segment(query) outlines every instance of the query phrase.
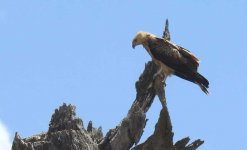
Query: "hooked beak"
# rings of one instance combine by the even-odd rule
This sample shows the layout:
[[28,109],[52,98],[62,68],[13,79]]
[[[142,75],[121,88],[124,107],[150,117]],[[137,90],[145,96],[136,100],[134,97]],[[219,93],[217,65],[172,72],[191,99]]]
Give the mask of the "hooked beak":
[[134,50],[136,46],[136,42],[134,40],[132,43],[132,47]]

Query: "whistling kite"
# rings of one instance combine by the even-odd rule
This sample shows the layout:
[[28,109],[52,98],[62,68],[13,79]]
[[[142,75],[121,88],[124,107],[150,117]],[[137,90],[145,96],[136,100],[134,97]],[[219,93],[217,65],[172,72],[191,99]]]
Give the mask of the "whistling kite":
[[152,58],[152,59],[156,65],[160,68],[158,72],[155,74],[157,75],[161,73],[165,78],[168,76],[173,74],[187,80],[199,85],[203,92],[207,94],[209,93],[208,91],[209,83],[207,79],[197,72],[197,69],[199,65],[199,61],[191,52],[186,49],[175,44],[165,39],[156,37],[156,36],[150,33],[146,32],[138,32],[132,42],[132,47],[135,48],[135,46],[142,44]]

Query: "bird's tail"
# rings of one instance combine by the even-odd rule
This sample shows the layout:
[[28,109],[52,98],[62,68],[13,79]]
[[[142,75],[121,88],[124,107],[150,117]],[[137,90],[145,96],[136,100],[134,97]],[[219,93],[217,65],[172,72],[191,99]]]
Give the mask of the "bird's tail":
[[201,89],[205,94],[209,94],[208,87],[209,89],[209,81],[207,79],[197,72],[191,71],[187,72],[186,74],[178,73],[180,72],[175,72],[175,76],[176,75],[184,79],[192,82],[198,84]]
[[204,77],[200,74],[196,72],[195,75],[195,80],[194,80],[196,84],[198,84],[203,92],[206,94],[209,94],[208,87],[209,89],[209,81]]

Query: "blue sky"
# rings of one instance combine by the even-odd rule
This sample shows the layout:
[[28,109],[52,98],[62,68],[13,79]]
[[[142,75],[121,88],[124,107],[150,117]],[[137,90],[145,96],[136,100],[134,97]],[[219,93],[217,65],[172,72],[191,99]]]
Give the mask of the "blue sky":
[[[247,0],[230,0],[166,1],[159,0],[150,2],[138,0],[113,1],[99,0],[86,1],[78,0],[0,0],[0,120],[12,139],[17,130],[23,138],[43,131],[47,131],[50,118],[54,110],[64,102],[73,104],[77,106],[77,115],[82,118],[86,127],[89,120],[93,120],[94,126],[102,126],[104,133],[117,125],[126,114],[135,97],[135,83],[144,68],[144,64],[151,58],[141,46],[132,51],[131,42],[135,34],[140,30],[151,32],[161,37],[166,17],[170,22],[170,29],[172,41],[192,51],[201,61],[199,70],[210,82],[210,96],[206,96],[196,85],[173,76],[167,79],[167,85],[166,89],[168,105],[175,133],[174,140],[178,140],[186,136],[190,136],[192,140],[200,138],[206,141],[199,150],[219,150],[246,149],[247,138],[246,101],[245,95],[247,82],[246,76],[247,54],[246,38],[247,32]],[[142,141],[152,133],[161,108],[157,98],[148,113],[149,120],[145,129]]]

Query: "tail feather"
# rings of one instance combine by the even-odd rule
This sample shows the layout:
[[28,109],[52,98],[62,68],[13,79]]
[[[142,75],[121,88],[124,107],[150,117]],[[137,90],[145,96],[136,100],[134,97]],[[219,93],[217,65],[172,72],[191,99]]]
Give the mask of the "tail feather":
[[201,74],[197,73],[196,74],[195,82],[199,85],[201,89],[205,94],[209,94],[208,87],[209,89],[209,82],[205,77],[204,78]]
[[190,81],[199,85],[201,89],[205,94],[209,94],[208,87],[209,89],[209,81],[207,79],[197,72],[188,72],[188,74],[184,74],[177,72],[175,72],[175,76],[176,75],[186,80]]
[[208,88],[201,84],[198,84],[203,92],[208,95],[209,93]]
[[200,74],[196,72],[195,75],[195,81],[200,84],[201,84],[207,88],[209,87],[209,81],[204,77]]

